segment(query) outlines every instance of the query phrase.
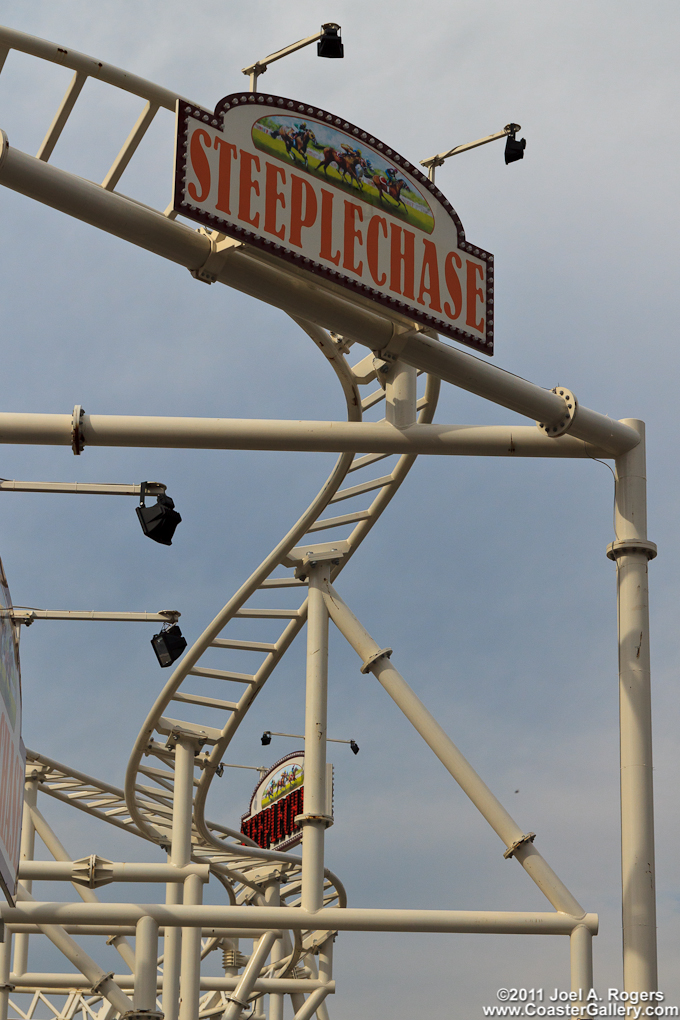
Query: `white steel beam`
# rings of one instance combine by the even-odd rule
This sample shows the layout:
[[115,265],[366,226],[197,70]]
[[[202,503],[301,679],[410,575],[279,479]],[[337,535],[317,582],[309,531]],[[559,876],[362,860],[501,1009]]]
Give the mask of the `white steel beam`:
[[[555,393],[444,344],[414,327],[408,318],[395,312],[385,313],[358,296],[349,300],[340,287],[327,286],[258,256],[246,246],[230,247],[223,255],[222,268],[217,269],[217,281],[381,352],[386,352],[419,369],[436,374],[444,380],[548,425],[561,420],[565,401]],[[215,241],[205,234],[170,219],[157,211],[52,166],[9,146],[3,135],[0,159],[0,184],[151,251],[196,272],[214,255]],[[624,425],[579,405],[570,432],[572,436],[619,453],[630,447],[630,432]]]
[[469,911],[404,909],[325,908],[314,913],[295,907],[201,905],[197,906],[160,904],[33,902],[18,902],[15,907],[0,903],[1,918],[9,925],[16,923],[136,924],[142,916],[150,915],[162,926],[200,927],[209,935],[213,926],[258,929],[437,932],[567,935],[578,925],[584,925],[597,935],[598,917],[592,912],[578,917],[562,911],[547,912]]
[[[80,432],[85,446],[205,449],[225,449],[315,452],[348,452],[425,455],[571,458],[610,458],[619,452],[608,445],[591,445],[568,434],[552,439],[537,428],[529,426],[487,426],[417,423],[400,428],[386,422],[365,422],[100,415],[84,414]],[[0,444],[71,446],[71,414],[52,414],[0,412]],[[624,425],[625,450],[633,448],[640,439],[636,432]]]
[[622,899],[624,988],[628,992],[650,991],[657,989],[657,968],[653,780],[648,589],[648,561],[656,556],[656,546],[647,540],[645,429],[643,421],[629,419],[628,424],[640,434],[642,440],[636,448],[616,459],[615,541],[608,548],[607,555],[616,562],[619,642]]

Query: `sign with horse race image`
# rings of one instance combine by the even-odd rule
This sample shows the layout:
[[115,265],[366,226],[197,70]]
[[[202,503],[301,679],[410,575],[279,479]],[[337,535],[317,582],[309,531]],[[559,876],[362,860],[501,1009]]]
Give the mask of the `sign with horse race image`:
[[254,253],[280,260],[330,286],[343,288],[486,354],[493,355],[493,256],[467,241],[459,218],[447,198],[416,167],[372,134],[324,110],[289,99],[257,93],[238,93],[223,98],[212,112],[178,100],[174,210],[208,228],[243,242]]

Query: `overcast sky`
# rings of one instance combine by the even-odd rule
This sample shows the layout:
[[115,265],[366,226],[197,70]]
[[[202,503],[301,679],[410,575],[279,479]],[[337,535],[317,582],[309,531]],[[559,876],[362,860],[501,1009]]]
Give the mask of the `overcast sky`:
[[[469,240],[494,254],[496,271],[496,364],[545,386],[569,385],[582,404],[617,418],[638,416],[648,423],[649,537],[660,549],[650,568],[655,744],[660,985],[670,1003],[680,1005],[678,863],[678,605],[677,332],[678,4],[672,0],[569,0],[461,0],[457,2],[234,2],[4,0],[2,22],[127,69],[208,106],[247,84],[239,68],[334,19],[343,26],[344,61],[318,61],[312,47],[271,67],[261,83],[268,91],[320,105],[375,133],[413,162],[518,121],[528,142],[524,161],[505,167],[500,142],[451,159],[436,180],[460,215]],[[598,989],[621,986],[617,659],[614,567],[604,554],[612,535],[613,475],[601,463],[420,459],[383,519],[340,578],[339,590],[462,750],[586,909],[600,914],[594,975]],[[283,313],[223,287],[198,284],[186,270],[2,188],[2,411],[70,412],[77,402],[90,413],[339,419],[343,412],[340,388],[317,350]],[[166,483],[184,519],[171,549],[144,540],[130,499],[4,494],[0,550],[15,604],[58,609],[181,610],[183,631],[191,642],[304,510],[334,461],[326,455],[87,449],[77,461],[69,449],[3,446],[0,473],[5,478]],[[538,910],[550,907],[387,697],[336,633],[332,642],[329,735],[358,740],[361,754],[333,746],[336,823],[327,836],[328,864],[344,880],[351,905]],[[37,624],[21,636],[26,745],[119,785],[140,725],[165,679],[149,647],[150,625]],[[333,1020],[479,1017],[499,986],[569,987],[567,938],[341,934],[337,942],[337,993],[328,1004]],[[52,162],[100,182],[142,106],[89,81]],[[12,53],[0,78],[0,123],[13,146],[35,154],[71,73]],[[284,740],[260,747],[262,729],[302,732],[305,648],[299,640],[260,696],[228,751],[228,761],[267,766],[296,745]],[[173,120],[161,113],[119,189],[163,209],[171,197]],[[67,815],[50,802],[42,805],[74,855],[157,859],[157,850]],[[444,385],[436,421],[510,424],[517,416]],[[211,796],[208,815],[234,826],[249,803],[250,774],[231,770]]]

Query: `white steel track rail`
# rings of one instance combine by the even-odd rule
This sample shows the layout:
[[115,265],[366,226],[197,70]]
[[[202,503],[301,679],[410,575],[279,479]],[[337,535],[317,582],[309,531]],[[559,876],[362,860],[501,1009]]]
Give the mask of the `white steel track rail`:
[[[656,551],[646,539],[643,426],[638,420],[616,421],[575,403],[566,429],[564,397],[444,344],[397,312],[383,312],[359,296],[350,300],[338,287],[312,285],[301,272],[275,264],[245,246],[176,221],[171,207],[158,210],[116,191],[159,110],[174,111],[177,94],[83,54],[0,26],[0,71],[12,49],[68,68],[75,74],[46,126],[36,157],[22,152],[0,131],[0,184],[127,240],[190,270],[197,278],[210,261],[209,278],[283,309],[304,329],[332,366],[346,399],[347,423],[208,423],[195,419],[115,419],[87,415],[82,424],[89,445],[154,445],[225,448],[331,450],[340,453],[333,470],[312,503],[186,652],[148,713],[131,753],[123,791],[31,751],[28,756],[24,859],[30,861],[36,831],[59,864],[24,866],[20,906],[2,911],[15,938],[13,973],[10,939],[0,946],[0,1020],[7,1020],[12,986],[34,996],[23,1012],[12,1000],[13,1016],[32,1020],[43,1007],[56,1017],[107,1020],[126,1010],[132,990],[135,1009],[154,1010],[161,989],[166,1020],[214,1016],[236,1020],[250,1003],[257,1019],[261,996],[270,995],[270,1020],[282,1020],[282,995],[289,994],[297,1018],[328,1019],[324,998],[335,989],[331,973],[332,935],[340,929],[379,931],[483,931],[570,935],[573,989],[584,989],[592,979],[591,942],[598,920],[583,910],[533,847],[533,833],[523,835],[388,661],[389,650],[379,648],[330,587],[397,491],[419,453],[616,458],[618,540],[609,548],[619,573],[622,716],[634,737],[622,742],[624,829],[624,973],[627,989],[655,987],[654,899],[648,888],[653,849],[646,607],[633,594],[646,586],[646,562]],[[556,908],[554,914],[444,911],[365,911],[348,908],[342,883],[322,865],[322,788],[317,781],[313,814],[304,815],[303,857],[261,849],[234,829],[206,820],[206,802],[226,750],[252,704],[308,619],[308,582],[319,649],[329,614],[378,679],[453,775]],[[73,862],[34,804],[36,790],[167,849],[171,872],[157,867],[156,876],[181,875],[183,883],[167,881],[166,904],[98,903],[93,886],[125,875],[125,866],[93,858]],[[89,77],[138,97],[144,104],[101,184],[67,173],[51,163]],[[431,425],[442,379],[542,423],[539,430]],[[66,437],[66,416],[0,414],[0,442],[60,444]],[[81,973],[27,973],[27,938],[39,930],[50,937]],[[108,975],[78,947],[70,935],[106,934],[135,974]],[[47,876],[72,881],[84,904],[32,902],[30,884]],[[225,890],[227,907],[201,905],[205,865]],[[224,952],[224,978],[200,976],[200,961],[219,945]],[[644,634],[644,657],[638,662],[626,628],[632,619],[634,634]],[[352,368],[345,357],[354,342],[373,351]],[[385,400],[385,425],[363,419]],[[240,953],[238,937],[254,937],[250,961]],[[322,669],[311,683],[321,704],[325,681]],[[164,936],[164,957],[153,966],[159,932]],[[324,753],[314,755],[316,780],[325,768]],[[424,390],[417,400],[415,374],[426,373]],[[378,380],[375,389],[362,399],[361,388]],[[648,839],[640,839],[640,819],[649,829]],[[135,957],[125,937],[136,936]],[[65,1005],[49,998],[67,995]]]

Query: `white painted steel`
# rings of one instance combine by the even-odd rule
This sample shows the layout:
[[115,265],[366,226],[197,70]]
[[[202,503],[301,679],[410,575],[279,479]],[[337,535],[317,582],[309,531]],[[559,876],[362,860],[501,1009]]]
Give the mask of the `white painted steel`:
[[[163,864],[130,862],[106,862],[106,884],[119,882],[170,882],[182,884],[189,876],[194,876],[204,883],[209,881],[209,864],[188,863],[182,867],[171,864]],[[28,860],[20,865],[20,877],[30,880],[65,881],[80,885],[74,865],[79,862],[65,861],[40,861]]]
[[[38,492],[72,494],[141,495],[142,484],[131,485],[117,484],[46,482],[20,481],[0,479],[0,491]],[[161,483],[144,483],[145,495],[150,497],[164,494],[167,487]]]
[[241,978],[236,987],[232,1000],[223,1014],[223,1020],[238,1020],[243,1010],[247,1006],[249,998],[253,990],[258,976],[269,955],[272,947],[277,937],[273,931],[261,937],[248,962]]
[[508,848],[516,847],[513,854],[556,909],[580,917],[584,915],[584,910],[560,880],[530,841],[521,842],[526,835],[493,794],[391,663],[388,656],[368,633],[331,585],[326,586],[326,604],[332,620],[365,664],[362,671],[370,670],[409,720]]
[[574,916],[564,912],[476,911],[413,909],[328,908],[312,913],[298,907],[204,905],[200,906],[123,903],[107,903],[21,902],[15,907],[3,906],[2,911],[6,924],[32,922],[37,924],[88,923],[94,920],[107,924],[135,924],[142,916],[150,915],[162,926],[196,927],[209,931],[212,923],[219,927],[266,928],[271,930],[380,931],[499,933],[569,935],[576,925],[582,924],[597,935],[598,917],[593,912]]
[[[114,943],[125,958],[123,932],[142,922],[162,927],[165,937],[164,1009],[167,1020],[177,1020],[180,927],[184,930],[183,1018],[219,1011],[219,988],[290,993],[298,1020],[315,1011],[324,1020],[323,998],[330,990],[330,933],[339,930],[515,932],[571,935],[573,981],[583,988],[592,977],[591,942],[598,920],[583,910],[483,783],[330,586],[397,491],[418,453],[500,456],[617,457],[617,537],[609,552],[617,561],[620,623],[623,901],[625,981],[629,991],[655,987],[653,839],[646,562],[656,550],[646,541],[643,427],[637,420],[617,422],[580,405],[568,435],[553,440],[532,427],[431,426],[440,378],[547,425],[562,419],[565,403],[559,395],[444,344],[400,315],[261,258],[245,245],[218,247],[214,238],[173,221],[174,217],[112,192],[159,107],[174,109],[176,95],[92,58],[0,28],[0,68],[9,46],[70,67],[76,72],[36,159],[9,147],[4,133],[0,153],[0,183],[197,272],[207,265],[216,280],[289,312],[309,335],[334,369],[347,400],[348,422],[247,422],[83,416],[86,445],[147,445],[190,448],[331,450],[342,454],[318,497],[179,662],[150,712],[131,755],[124,792],[30,752],[28,770],[47,794],[134,834],[172,848],[171,866],[184,868],[191,860],[207,862],[227,894],[230,906],[200,906],[201,882],[193,873],[186,881],[184,904],[178,883],[168,882],[166,905],[100,904],[91,889],[77,887],[84,904],[44,904],[22,900],[15,909],[2,907],[3,916],[24,927],[18,938],[39,926],[79,966],[93,970],[60,924],[115,930]],[[314,882],[304,882],[305,866],[296,855],[263,851],[230,828],[205,820],[205,800],[224,753],[253,700],[305,623],[315,595],[286,573],[314,543],[317,530],[330,532],[322,546],[338,550],[338,562],[327,575],[328,608],[367,664],[557,909],[555,914],[431,911],[377,911],[348,909],[341,883],[324,868],[319,845],[306,858],[314,864]],[[47,164],[88,75],[138,95],[146,104],[101,187]],[[245,978],[200,979],[201,934],[216,937],[245,930],[260,938]],[[250,673],[198,665],[209,648],[244,652],[238,638],[219,636],[242,617],[281,621],[279,640],[254,642],[248,651],[262,658]],[[72,415],[0,415],[0,442],[71,445]],[[362,413],[386,398],[381,388],[361,400],[358,388],[377,378],[371,354],[351,371],[344,357],[353,341],[367,347],[386,364],[387,423],[361,423]],[[170,700],[223,713],[221,728],[165,719]],[[325,980],[304,1003],[300,982],[286,976],[316,948]],[[232,700],[208,698],[178,690],[187,678],[241,685]],[[130,1001],[106,974],[100,990],[118,1005],[101,1007],[97,1020],[109,1020]],[[368,507],[334,518],[320,517],[331,502],[360,498],[377,492]],[[293,605],[287,611],[251,603],[272,588],[289,588]],[[84,987],[84,980],[67,975],[38,975],[43,988],[52,976],[56,987]],[[62,618],[157,618],[162,614],[61,614]],[[264,979],[262,967],[273,944],[272,965],[286,968],[284,977]],[[395,455],[400,459],[379,479],[370,477],[374,463]],[[424,398],[415,399],[415,373],[429,372]],[[369,479],[343,490],[343,480],[352,470]],[[310,641],[325,660],[326,651],[312,623]],[[280,907],[262,894],[280,882]],[[136,993],[151,1001],[147,971]],[[5,1020],[8,994],[0,988],[0,1020]],[[9,955],[3,947],[0,968],[8,981]],[[40,833],[39,811],[29,816]],[[19,948],[17,963],[25,967],[25,952]],[[341,334],[332,340],[320,326]],[[223,1000],[225,1016],[236,1011]]]
[[570,934],[570,955],[571,991],[578,993],[580,997],[578,1001],[582,1006],[582,1017],[588,1016],[585,1010],[588,1001],[587,996],[593,986],[592,932],[586,925],[577,925]]
[[[10,975],[12,983],[16,985],[17,989],[59,991],[77,989],[89,989],[88,979],[80,974],[72,973],[52,973],[35,972],[20,976]],[[253,988],[254,992],[286,994],[310,992],[322,987],[327,988],[329,993],[335,992],[335,982],[331,982],[326,985],[313,979],[273,978],[256,978]],[[230,992],[235,990],[240,980],[240,976],[222,977],[203,975],[200,980],[201,991],[214,990]],[[113,980],[125,991],[134,991],[134,974],[112,974]],[[158,976],[158,986],[163,986],[163,976]]]
[[[37,795],[37,782],[31,779],[25,782],[20,849],[19,879],[21,887],[32,894],[32,882],[30,878],[22,880],[22,869],[33,860],[35,845],[35,826],[32,812],[36,809]],[[29,945],[29,935],[17,934],[14,939],[13,972],[20,975],[24,973],[27,969]]]
[[301,908],[311,913],[323,908],[324,868],[324,837],[330,814],[327,803],[326,786],[327,691],[328,679],[328,614],[324,600],[323,589],[328,582],[330,563],[320,563],[309,566],[305,714],[304,800],[304,813],[299,819],[303,831]]
[[134,1008],[142,1010],[156,1010],[158,941],[158,924],[154,919],[147,916],[140,919],[136,927],[134,983]]
[[[202,449],[223,449],[328,452],[344,452],[473,456],[610,458],[614,455],[607,446],[592,445],[567,434],[554,439],[529,426],[495,426],[414,424],[397,427],[389,422],[302,421],[238,419],[172,418],[125,416],[84,415],[82,430],[86,448],[96,446]],[[0,412],[0,444],[55,445],[70,446],[71,416]]]
[[[389,317],[333,291],[288,270],[261,262],[245,249],[229,249],[216,280],[289,312],[337,332],[377,351],[388,350],[404,362],[536,420],[549,423],[562,417],[563,399],[550,391],[444,344],[421,331],[396,313],[389,313]],[[211,253],[211,239],[146,207],[42,162],[11,147],[5,151],[0,168],[0,183],[195,271],[206,262]],[[569,434],[616,454],[634,445],[635,437],[626,426],[580,405]]]
[[619,671],[621,754],[621,838],[624,987],[627,991],[655,990],[657,986],[653,778],[648,595],[648,561],[656,552],[647,538],[645,432],[644,422],[629,418],[625,423],[639,433],[642,441],[634,449],[616,459],[615,540],[608,553],[616,561],[619,641]]

